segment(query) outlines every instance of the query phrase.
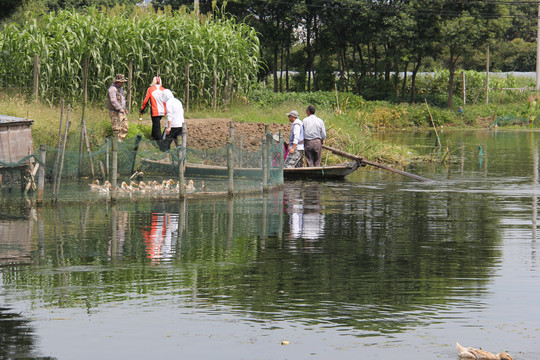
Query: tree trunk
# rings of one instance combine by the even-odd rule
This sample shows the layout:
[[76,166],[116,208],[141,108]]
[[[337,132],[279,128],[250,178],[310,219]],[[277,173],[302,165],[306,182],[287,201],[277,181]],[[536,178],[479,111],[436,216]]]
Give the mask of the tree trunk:
[[312,17],[308,15],[306,25],[306,51],[307,57],[305,67],[306,76],[307,80],[307,91],[309,92],[311,89],[311,51],[312,53],[311,44],[311,29]]
[[278,92],[278,71],[277,73],[278,63],[279,49],[277,43],[274,46],[273,53],[274,57],[273,62],[273,76],[274,82],[273,80],[274,88],[274,92]]
[[290,51],[290,46],[287,46],[286,53],[286,67],[285,71],[286,75],[286,91],[288,92],[290,88],[289,85],[289,69]]
[[455,68],[455,64],[454,53],[453,49],[450,50],[449,67],[449,81],[448,102],[448,107],[450,108],[452,107],[453,99],[454,76]]
[[407,80],[408,74],[407,75],[409,61],[407,61],[406,63],[405,61],[403,72],[403,77],[401,93],[401,97],[404,98],[405,98],[405,92]]
[[416,62],[416,66],[414,67],[411,79],[411,90],[410,103],[414,105],[415,100],[416,86],[416,77],[421,65],[422,58],[422,54],[418,54],[418,57]]

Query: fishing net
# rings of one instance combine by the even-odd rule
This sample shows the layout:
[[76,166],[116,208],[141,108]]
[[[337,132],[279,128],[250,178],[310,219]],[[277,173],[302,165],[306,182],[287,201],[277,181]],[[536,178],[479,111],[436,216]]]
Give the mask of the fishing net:
[[[242,145],[241,137],[234,137],[221,147],[203,150],[180,146],[172,142],[169,149],[163,142],[150,141],[139,135],[117,143],[117,183],[120,196],[123,193],[146,195],[164,194],[175,195],[180,191],[181,170],[183,169],[185,193],[209,193],[230,192],[233,185],[233,192],[255,191],[283,184],[283,149],[282,142],[275,141],[270,133],[261,135],[260,144],[255,151]],[[61,191],[58,183],[68,180],[78,179],[89,184],[94,183],[90,188],[106,193],[110,190],[110,183],[113,172],[113,139],[108,139],[89,150],[83,139],[82,147],[78,136],[72,136],[67,139],[65,148],[45,146],[46,156],[45,163],[40,158],[39,151],[23,158],[16,162],[0,162],[0,167],[4,169],[19,169],[33,163],[43,167],[50,182],[54,184],[53,192]],[[32,170],[32,164],[23,175],[25,181],[33,181]],[[231,166],[233,171],[229,172]]]
[[528,125],[531,121],[531,120],[527,118],[523,118],[515,116],[497,116],[494,121],[490,127],[500,126],[521,125]]

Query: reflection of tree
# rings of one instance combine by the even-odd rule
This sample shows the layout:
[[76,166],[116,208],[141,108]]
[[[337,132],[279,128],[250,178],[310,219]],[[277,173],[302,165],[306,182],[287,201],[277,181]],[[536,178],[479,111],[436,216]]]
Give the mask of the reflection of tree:
[[[313,323],[327,323],[345,325],[366,331],[390,332],[417,325],[433,315],[425,311],[426,305],[443,306],[454,296],[451,285],[470,287],[470,293],[481,293],[495,258],[499,256],[496,245],[499,240],[494,224],[496,218],[489,209],[494,207],[487,196],[468,194],[466,202],[460,193],[432,193],[412,192],[407,196],[390,191],[364,192],[353,189],[343,192],[317,183],[300,185],[300,189],[286,189],[286,203],[281,195],[268,194],[263,200],[255,198],[216,199],[209,201],[190,199],[182,202],[136,203],[118,203],[112,212],[100,205],[84,208],[63,206],[61,218],[54,208],[43,211],[43,244],[39,253],[33,253],[33,261],[40,262],[42,269],[63,267],[61,282],[57,272],[17,267],[17,277],[4,276],[5,287],[28,287],[34,296],[42,298],[46,305],[60,306],[58,294],[62,294],[62,306],[93,306],[98,303],[130,299],[135,293],[144,296],[165,292],[189,299],[220,303],[257,314],[261,317],[287,317],[293,319],[313,319]],[[314,213],[324,219],[317,237],[310,245],[312,251],[305,251],[305,238],[282,237],[283,209],[300,198],[304,213]],[[148,244],[141,230],[150,228],[157,214],[166,225],[168,216],[178,223],[165,229],[170,235],[168,256],[158,263],[148,258]],[[120,215],[125,213],[123,237],[111,251],[111,242],[118,238]],[[456,283],[459,278],[479,279],[472,283]],[[86,228],[81,232],[81,210]]]
[[[0,307],[0,359],[11,359],[32,358],[36,357],[32,353],[35,347],[36,339],[35,337],[29,321],[10,311],[10,309],[4,307]],[[40,357],[40,359],[48,359],[46,358]]]

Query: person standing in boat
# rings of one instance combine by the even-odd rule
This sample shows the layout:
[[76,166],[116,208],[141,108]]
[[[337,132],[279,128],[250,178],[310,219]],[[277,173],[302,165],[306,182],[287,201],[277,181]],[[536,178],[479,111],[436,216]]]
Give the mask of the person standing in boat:
[[284,168],[297,168],[303,166],[304,144],[304,131],[303,127],[302,122],[299,118],[299,113],[295,110],[293,110],[285,115],[289,116],[288,117],[291,124],[291,128],[288,146],[288,153],[284,163]]
[[321,165],[321,160],[322,146],[326,137],[326,131],[324,121],[316,116],[315,115],[315,106],[309,105],[306,110],[307,117],[303,120],[304,138],[304,151],[307,167],[317,167]]

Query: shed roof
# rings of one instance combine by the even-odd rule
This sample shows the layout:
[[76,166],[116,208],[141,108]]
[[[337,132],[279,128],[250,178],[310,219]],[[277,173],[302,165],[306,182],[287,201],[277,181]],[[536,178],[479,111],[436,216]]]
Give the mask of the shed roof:
[[32,124],[34,120],[30,119],[22,118],[5,115],[0,114],[0,125],[20,124],[21,123]]

